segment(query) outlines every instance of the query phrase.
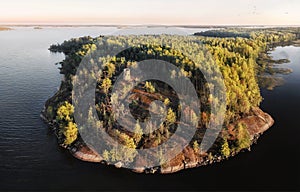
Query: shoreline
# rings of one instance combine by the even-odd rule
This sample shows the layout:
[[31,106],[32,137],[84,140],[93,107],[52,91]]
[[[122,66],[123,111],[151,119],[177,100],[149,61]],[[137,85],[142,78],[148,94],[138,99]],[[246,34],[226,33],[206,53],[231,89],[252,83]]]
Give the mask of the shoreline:
[[276,47],[281,47],[292,46],[299,47],[300,45],[300,39],[297,39],[292,41],[275,43],[269,46],[265,51],[261,52],[259,57],[257,61],[258,67],[258,74],[257,74],[259,86],[268,90],[271,91],[275,88],[284,85],[285,82],[281,75],[287,75],[293,72],[293,70],[288,67],[283,67],[280,65],[285,64],[290,62],[290,60],[285,58],[283,59],[273,59],[269,52],[273,51]]
[[[227,158],[220,155],[215,155],[211,158],[208,153],[201,154],[197,156],[193,151],[193,149],[188,145],[181,153],[177,154],[175,158],[169,162],[169,166],[147,167],[137,167],[131,171],[138,173],[151,173],[168,174],[177,172],[185,169],[194,168],[220,162],[236,155],[242,152],[246,151],[250,151],[251,146],[256,143],[260,136],[271,127],[274,123],[273,118],[268,114],[264,112],[258,107],[252,109],[253,114],[240,119],[233,123],[227,126],[233,126],[241,122],[246,124],[251,138],[251,144],[248,149],[243,149],[237,152],[232,154]],[[72,156],[80,160],[88,162],[99,163],[109,165],[118,168],[122,168],[122,162],[117,162],[114,164],[108,164],[96,151],[89,147],[81,141],[76,141],[70,148],[60,144],[60,146],[66,149],[70,152]],[[40,116],[47,124],[51,128],[59,142],[60,139],[57,133],[57,129],[54,122],[46,117],[45,111],[46,105],[42,111]],[[178,158],[182,160],[178,164]]]

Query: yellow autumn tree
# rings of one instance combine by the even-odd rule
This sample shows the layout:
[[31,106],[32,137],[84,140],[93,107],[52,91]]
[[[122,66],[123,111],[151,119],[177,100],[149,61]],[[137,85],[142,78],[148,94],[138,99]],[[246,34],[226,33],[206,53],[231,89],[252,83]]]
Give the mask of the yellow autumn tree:
[[153,83],[146,81],[145,84],[145,86],[144,86],[147,91],[147,92],[152,93],[156,92],[155,91],[155,87],[151,84]]
[[109,88],[110,90],[110,88],[112,84],[111,80],[109,78],[105,78],[102,83],[101,88],[103,89],[104,93],[106,93],[107,95]]
[[137,121],[137,122],[134,129],[134,136],[133,136],[135,143],[137,143],[141,140],[143,133],[143,131],[139,123],[139,121]]
[[77,138],[78,131],[76,123],[74,123],[70,121],[69,123],[68,121],[68,124],[64,129],[63,133],[65,137],[64,144],[69,145],[73,143]]
[[58,108],[57,113],[57,121],[59,125],[60,129],[59,133],[64,139],[64,143],[65,145],[69,145],[73,143],[77,138],[78,131],[77,126],[73,121],[74,106],[68,102],[66,101]]
[[228,158],[230,156],[231,152],[230,147],[229,149],[229,145],[227,139],[224,139],[223,143],[221,147],[221,153],[224,157]]
[[68,102],[66,101],[65,100],[64,104],[63,104],[58,108],[57,112],[57,116],[58,120],[60,120],[67,121],[67,122],[72,120],[72,119],[71,115],[72,116],[74,112],[74,106]]
[[176,122],[176,116],[175,112],[172,112],[174,111],[170,108],[169,107],[166,118],[166,122],[167,126],[172,124]]

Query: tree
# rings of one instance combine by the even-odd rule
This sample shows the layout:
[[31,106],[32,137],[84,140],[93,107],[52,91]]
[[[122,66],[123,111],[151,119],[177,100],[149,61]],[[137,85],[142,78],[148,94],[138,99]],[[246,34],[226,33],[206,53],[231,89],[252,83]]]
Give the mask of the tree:
[[164,105],[167,106],[170,104],[170,100],[167,98],[165,99],[164,100]]
[[70,121],[69,123],[68,121],[68,124],[64,129],[63,133],[65,137],[64,144],[69,145],[73,143],[77,138],[78,128],[77,130],[77,125],[74,123]]
[[176,122],[176,115],[171,108],[169,108],[166,116],[166,122],[167,126],[172,124]]
[[104,151],[102,154],[103,159],[107,161],[109,161],[110,157],[110,155],[109,151],[105,150]]
[[197,127],[199,122],[199,119],[195,112],[192,110],[190,116],[191,114],[191,122],[193,126]]
[[104,66],[106,66],[107,72],[107,77],[111,78],[114,74],[116,69],[115,64],[111,63],[108,63]]
[[249,148],[251,144],[251,140],[250,135],[246,127],[246,125],[240,123],[238,124],[237,125],[237,138],[236,140],[237,150],[246,149],[244,148]]
[[139,123],[139,122],[138,120],[135,126],[134,133],[133,139],[134,137],[135,143],[139,143],[140,139],[141,140],[143,133],[143,131]]
[[59,133],[60,137],[64,136],[63,137],[65,146],[66,145],[69,145],[73,143],[77,138],[78,131],[77,126],[74,122],[73,124],[73,117],[74,109],[73,105],[66,101],[58,108],[57,113],[57,117],[56,117],[60,128]]
[[59,121],[67,121],[67,122],[72,120],[72,116],[74,112],[74,108],[73,105],[66,101],[58,108],[57,113],[57,117]]
[[208,159],[211,163],[212,162],[214,158],[211,152],[209,152],[208,155]]
[[110,89],[110,88],[112,84],[111,80],[109,78],[105,78],[102,83],[101,87],[103,90],[105,94],[107,94],[109,89]]
[[147,92],[152,93],[156,92],[155,91],[155,87],[151,84],[153,83],[146,81],[145,86],[144,86]]
[[53,107],[49,105],[47,108],[46,112],[47,110],[47,113],[46,114],[52,119],[54,115],[53,111]]
[[223,143],[221,147],[221,153],[224,157],[228,158],[230,156],[231,152],[230,147],[229,149],[229,145],[227,139],[225,139],[224,138]]
[[195,140],[193,143],[193,148],[194,152],[198,154],[200,152],[200,148],[199,143]]

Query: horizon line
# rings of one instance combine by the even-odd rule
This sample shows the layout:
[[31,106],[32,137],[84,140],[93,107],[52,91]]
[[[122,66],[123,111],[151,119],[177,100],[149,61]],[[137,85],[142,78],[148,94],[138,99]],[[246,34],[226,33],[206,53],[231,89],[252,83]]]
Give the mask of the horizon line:
[[105,26],[109,27],[111,26],[115,27],[122,26],[129,26],[154,27],[158,26],[156,27],[218,27],[223,26],[227,27],[234,26],[254,26],[258,27],[269,26],[293,26],[295,27],[300,26],[299,24],[284,24],[286,25],[278,24],[47,24],[45,23],[41,24],[29,23],[24,24],[6,23],[0,23],[0,26]]

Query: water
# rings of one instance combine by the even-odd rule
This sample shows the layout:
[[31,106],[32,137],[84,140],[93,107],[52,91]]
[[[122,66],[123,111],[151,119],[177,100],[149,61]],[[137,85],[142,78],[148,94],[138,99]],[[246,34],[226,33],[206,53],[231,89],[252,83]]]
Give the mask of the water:
[[[225,162],[195,169],[186,170],[170,175],[151,175],[137,174],[124,169],[117,169],[98,164],[79,161],[71,156],[68,152],[59,148],[55,137],[39,117],[45,101],[57,91],[61,77],[57,68],[54,63],[61,61],[64,57],[63,55],[50,53],[47,49],[51,44],[60,43],[67,39],[87,35],[96,36],[114,33],[119,34],[118,29],[113,27],[107,28],[102,27],[56,28],[49,27],[39,30],[26,27],[8,31],[0,31],[0,161],[0,190],[129,190],[205,190],[216,189],[220,190],[233,189],[249,190],[260,189],[278,190],[299,188],[299,138],[298,117],[300,106],[299,98],[300,94],[300,48],[292,47],[277,48],[273,53],[273,57],[287,57],[291,60],[291,64],[283,64],[295,70],[292,74],[285,76],[286,84],[272,91],[261,91],[265,99],[261,107],[275,118],[276,123],[266,134],[261,137],[258,144],[254,146],[252,152],[243,153]],[[172,33],[177,33],[174,29]]]

